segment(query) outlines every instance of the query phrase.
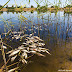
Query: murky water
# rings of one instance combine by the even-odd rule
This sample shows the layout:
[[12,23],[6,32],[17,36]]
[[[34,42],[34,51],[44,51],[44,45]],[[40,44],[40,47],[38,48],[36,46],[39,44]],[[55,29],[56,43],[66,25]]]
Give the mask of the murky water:
[[[10,29],[12,29],[18,31],[25,30],[25,33],[28,34],[32,33],[32,32],[36,33],[34,34],[41,37],[39,38],[42,38],[44,41],[46,45],[44,46],[49,49],[50,49],[50,51],[51,55],[47,55],[45,52],[46,57],[40,57],[35,55],[31,58],[28,60],[33,62],[27,64],[27,65],[22,67],[21,72],[58,72],[58,70],[71,70],[72,68],[72,55],[71,57],[72,51],[72,14],[63,13],[65,12],[63,11],[58,11],[57,13],[55,12],[49,13],[51,12],[42,13],[38,14],[37,12],[32,13],[28,12],[16,13],[17,12],[11,13],[13,12],[6,13],[8,12],[3,12],[0,17],[0,34],[4,33],[2,32],[6,32]],[[20,15],[24,16],[22,20],[20,17]],[[27,19],[26,21],[24,17],[28,18]],[[2,62],[1,60],[0,63]]]

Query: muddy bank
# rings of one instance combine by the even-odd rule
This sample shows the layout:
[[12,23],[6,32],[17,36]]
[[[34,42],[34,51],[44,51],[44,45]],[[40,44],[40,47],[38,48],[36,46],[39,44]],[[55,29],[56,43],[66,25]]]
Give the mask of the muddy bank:
[[[11,10],[16,11],[33,11],[31,10],[35,11],[37,9],[35,8],[18,8],[12,9],[2,8],[0,11],[7,11]],[[64,11],[63,10],[72,12],[72,8],[59,8],[58,10]],[[57,10],[55,8],[48,8],[49,11]]]

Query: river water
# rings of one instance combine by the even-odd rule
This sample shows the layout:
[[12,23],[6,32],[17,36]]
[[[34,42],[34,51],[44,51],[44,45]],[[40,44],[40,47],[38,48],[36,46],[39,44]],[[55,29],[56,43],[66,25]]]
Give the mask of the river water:
[[[44,46],[50,50],[51,55],[49,55],[45,53],[43,53],[47,56],[45,57],[40,57],[35,55],[28,60],[32,62],[30,63],[28,63],[25,67],[24,65],[21,69],[21,72],[58,72],[58,70],[71,70],[72,68],[72,14],[70,13],[71,14],[67,13],[64,13],[64,11],[52,12],[48,12],[50,11],[43,13],[37,13],[36,11],[32,13],[30,12],[23,12],[19,13],[13,12],[6,12],[0,13],[0,34],[7,32],[8,30],[13,29],[15,31],[22,31],[20,30],[24,29],[26,34],[32,34],[30,33],[34,32],[36,36],[40,36],[41,39],[43,39],[46,45]],[[2,64],[1,62],[2,62],[0,58],[0,63],[1,63],[0,66],[0,68]]]

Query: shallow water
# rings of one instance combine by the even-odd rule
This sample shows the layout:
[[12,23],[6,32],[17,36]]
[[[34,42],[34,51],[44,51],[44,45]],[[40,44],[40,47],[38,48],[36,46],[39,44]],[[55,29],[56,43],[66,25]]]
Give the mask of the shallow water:
[[[51,55],[46,55],[48,54],[44,53],[46,56],[47,57],[41,57],[34,55],[32,58],[28,59],[32,61],[32,62],[27,64],[27,65],[22,67],[21,70],[21,72],[58,72],[58,70],[63,69],[61,70],[68,69],[66,70],[71,70],[72,66],[72,58],[71,53],[72,55],[72,48],[71,50],[72,46],[72,14],[63,13],[65,12],[63,11],[58,11],[56,14],[55,12],[49,13],[51,12],[42,13],[38,14],[36,11],[33,13],[27,12],[17,13],[16,15],[16,12],[12,13],[13,12],[6,13],[8,12],[3,12],[0,17],[0,34],[3,34],[1,33],[6,32],[10,29],[17,30],[15,31],[20,31],[24,29],[26,30],[25,33],[28,34],[33,33],[31,32],[36,32],[35,35],[40,36],[41,39],[43,39],[46,45],[44,46],[49,49],[50,49],[50,51]],[[25,22],[23,22],[24,18],[23,21],[20,17],[19,18],[20,14],[27,18],[29,20],[25,20]],[[33,29],[33,31],[30,30]],[[1,60],[0,63],[2,62]],[[1,68],[1,63],[0,66]],[[26,27],[28,28],[25,28]]]

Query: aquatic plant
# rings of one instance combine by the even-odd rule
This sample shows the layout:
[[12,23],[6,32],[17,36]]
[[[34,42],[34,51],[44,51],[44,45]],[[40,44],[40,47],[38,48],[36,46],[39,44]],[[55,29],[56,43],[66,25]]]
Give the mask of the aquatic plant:
[[0,9],[1,10],[4,6],[8,4],[10,0],[4,4]]

